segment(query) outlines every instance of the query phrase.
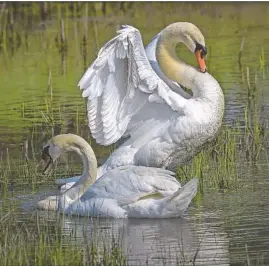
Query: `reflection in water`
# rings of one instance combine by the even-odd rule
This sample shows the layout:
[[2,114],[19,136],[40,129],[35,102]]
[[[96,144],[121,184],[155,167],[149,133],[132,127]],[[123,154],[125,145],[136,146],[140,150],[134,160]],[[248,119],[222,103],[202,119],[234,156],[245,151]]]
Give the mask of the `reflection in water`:
[[[83,245],[86,237],[88,242],[94,241],[100,246],[111,247],[113,239],[120,242],[130,265],[145,265],[145,260],[150,265],[173,265],[179,262],[186,265],[191,265],[195,257],[195,265],[244,265],[248,259],[252,265],[269,265],[269,223],[268,208],[269,196],[268,192],[269,188],[268,167],[267,160],[263,159],[256,167],[242,162],[243,173],[237,190],[228,193],[216,192],[205,193],[199,208],[190,207],[184,218],[176,219],[129,219],[123,220],[117,219],[94,219],[79,217],[61,217],[60,222],[64,229],[67,245],[71,235],[74,242]],[[28,202],[25,209],[28,213],[32,212],[34,205]],[[58,220],[50,215],[49,220],[56,224]],[[44,214],[44,220],[48,219],[46,212],[40,212],[40,215]],[[34,200],[39,197],[35,194]]]
[[[226,234],[223,230],[223,226],[221,226],[217,223],[208,222],[196,223],[189,217],[170,219],[90,219],[70,217],[64,217],[62,221],[65,231],[68,236],[72,233],[78,239],[82,241],[85,236],[89,241],[93,239],[98,239],[99,246],[105,246],[109,248],[113,238],[119,240],[130,265],[145,265],[145,261],[150,265],[173,265],[177,263],[186,265],[195,263],[195,265],[229,265],[229,254],[228,249],[229,245],[229,241]],[[211,220],[211,214],[205,214],[201,213],[199,219],[206,215],[206,220]]]
[[[43,220],[48,221],[56,226],[58,220],[55,215],[60,218],[60,224],[63,228],[66,244],[70,243],[70,237],[77,245],[85,245],[85,237],[90,244],[92,240],[100,247],[106,246],[109,250],[114,240],[120,243],[130,265],[145,265],[145,260],[150,265],[173,265],[177,263],[185,265],[192,265],[195,257],[195,265],[244,265],[248,259],[252,265],[269,265],[269,223],[268,208],[269,196],[268,192],[269,186],[269,179],[260,174],[264,171],[269,172],[265,161],[255,168],[246,165],[242,165],[245,169],[240,186],[236,191],[227,193],[211,192],[205,194],[199,208],[190,207],[184,218],[168,219],[97,219],[93,218],[61,216],[57,214],[38,211],[39,215],[43,215]],[[22,218],[33,212],[36,201],[40,199],[44,195],[31,195],[32,201],[27,200]]]

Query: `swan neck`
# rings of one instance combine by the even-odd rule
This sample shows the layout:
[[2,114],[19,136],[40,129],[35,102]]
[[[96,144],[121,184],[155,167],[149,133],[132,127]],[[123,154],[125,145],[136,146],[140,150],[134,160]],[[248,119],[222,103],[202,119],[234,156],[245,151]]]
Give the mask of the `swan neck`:
[[85,192],[89,187],[90,185],[96,181],[97,175],[97,162],[96,157],[91,147],[85,140],[81,141],[83,139],[79,138],[79,141],[74,143],[73,145],[70,145],[70,151],[75,151],[80,157],[83,163],[83,172],[80,179],[68,190],[64,193],[65,198],[68,198],[69,203],[70,203],[79,199]]
[[213,77],[207,73],[202,73],[193,67],[185,63],[178,58],[175,51],[176,44],[180,41],[180,33],[176,38],[172,35],[164,34],[159,37],[156,48],[156,58],[161,69],[164,74],[170,79],[178,83],[186,88],[191,89],[193,93],[193,98],[197,98],[204,99],[208,102],[211,101],[213,102],[219,99],[223,99],[223,94],[219,85]]
[[176,46],[178,42],[173,38],[168,38],[165,36],[160,36],[156,47],[156,58],[161,69],[166,76],[170,79],[184,86],[183,83],[184,82],[183,78],[184,72],[187,66],[184,62],[177,57],[175,50]]

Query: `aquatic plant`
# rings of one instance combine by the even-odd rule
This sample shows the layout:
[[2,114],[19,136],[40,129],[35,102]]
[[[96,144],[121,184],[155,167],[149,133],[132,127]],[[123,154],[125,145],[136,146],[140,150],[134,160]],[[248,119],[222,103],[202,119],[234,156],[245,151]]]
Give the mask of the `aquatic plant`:
[[49,218],[42,217],[38,212],[34,212],[29,218],[29,220],[21,220],[16,213],[9,209],[6,214],[1,216],[0,223],[0,257],[1,265],[5,266],[10,265],[77,265],[105,265],[109,266],[126,265],[126,259],[119,245],[120,241],[113,238],[108,246],[102,246],[92,240],[88,240],[86,235],[83,235],[82,244],[78,245],[69,241],[74,237],[71,231],[69,236],[61,225],[61,220],[54,219],[53,223],[49,222]]

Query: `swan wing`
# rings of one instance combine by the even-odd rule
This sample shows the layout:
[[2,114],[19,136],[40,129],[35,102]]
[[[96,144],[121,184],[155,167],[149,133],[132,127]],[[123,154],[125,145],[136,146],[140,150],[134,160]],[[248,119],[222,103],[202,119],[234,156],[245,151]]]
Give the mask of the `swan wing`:
[[108,171],[93,184],[86,193],[82,196],[81,201],[86,201],[92,198],[108,198],[117,200],[118,204],[121,206],[133,203],[143,199],[154,198],[160,198],[172,195],[176,191],[182,186],[176,179],[173,172],[164,169],[140,166],[124,166]]
[[117,32],[119,34],[103,46],[99,52],[97,58],[87,70],[77,85],[83,90],[82,96],[88,98],[87,108],[88,116],[88,122],[92,135],[98,143],[105,145],[109,145],[116,142],[124,135],[131,135],[141,124],[141,122],[146,123],[148,128],[151,123],[158,121],[156,125],[161,125],[162,121],[167,121],[176,113],[181,112],[187,100],[187,99],[171,90],[167,84],[158,76],[151,66],[145,51],[140,33],[136,28],[129,26],[123,26],[123,28]]

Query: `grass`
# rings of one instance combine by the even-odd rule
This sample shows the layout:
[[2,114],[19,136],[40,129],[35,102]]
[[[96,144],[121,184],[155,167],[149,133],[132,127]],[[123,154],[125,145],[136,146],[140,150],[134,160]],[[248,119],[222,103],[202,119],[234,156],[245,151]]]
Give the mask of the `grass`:
[[72,234],[68,235],[57,219],[51,223],[42,217],[36,212],[30,217],[30,221],[23,220],[11,210],[1,217],[0,224],[0,255],[1,265],[5,266],[10,265],[97,265],[106,265],[110,266],[123,265],[127,265],[126,260],[118,244],[120,242],[112,237],[110,247],[102,246],[94,243],[94,240],[88,240],[86,236],[83,236],[83,245],[69,244],[72,240]]
[[207,148],[203,150],[194,158],[192,163],[183,167],[179,167],[178,172],[178,176],[180,176],[182,180],[182,172],[187,180],[192,177],[197,176],[200,180],[200,188],[202,193],[204,189],[212,188],[221,189],[231,189],[235,188],[237,180],[238,175],[237,170],[237,160],[236,156],[238,151],[238,145],[237,147],[236,137],[239,131],[227,127],[223,127],[218,138],[211,144]]

